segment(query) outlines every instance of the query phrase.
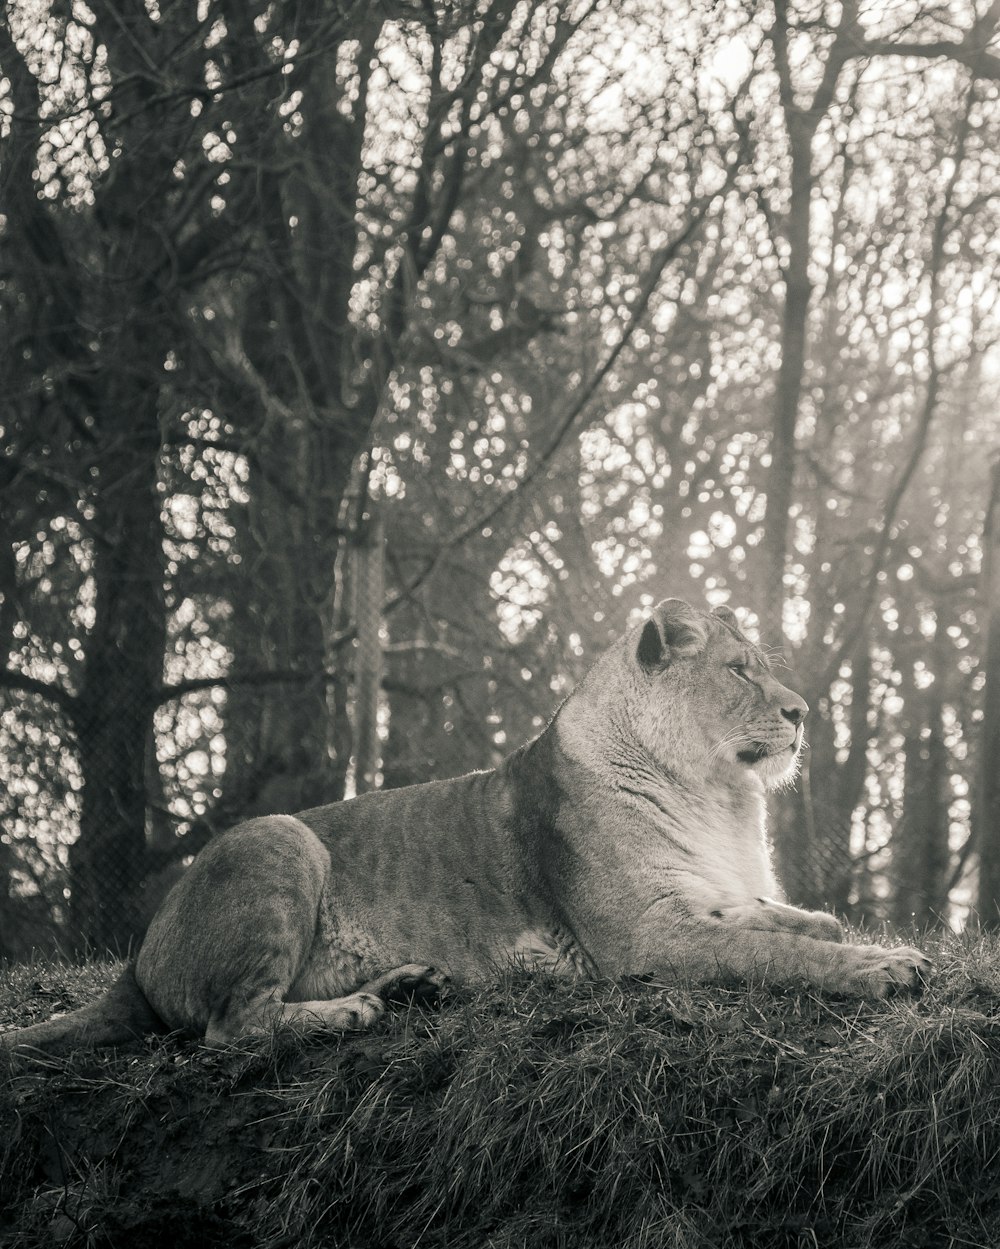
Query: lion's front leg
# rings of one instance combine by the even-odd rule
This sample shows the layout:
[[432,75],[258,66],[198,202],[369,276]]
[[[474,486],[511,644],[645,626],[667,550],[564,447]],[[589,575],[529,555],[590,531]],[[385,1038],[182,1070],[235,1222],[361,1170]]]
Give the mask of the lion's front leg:
[[698,915],[688,913],[681,917],[666,901],[662,908],[650,908],[636,954],[639,972],[708,983],[751,981],[766,984],[806,987],[850,995],[881,997],[895,990],[917,990],[930,970],[931,963],[918,949],[844,943],[839,925],[835,939],[812,932],[790,930],[789,924],[801,922],[808,928],[819,914],[820,925],[832,919],[820,913],[798,912],[779,903],[768,906],[735,903]]
[[763,931],[784,931],[823,941],[842,942],[845,936],[843,925],[834,915],[821,911],[807,911],[762,896],[749,903],[723,903],[709,911],[710,918],[735,927]]

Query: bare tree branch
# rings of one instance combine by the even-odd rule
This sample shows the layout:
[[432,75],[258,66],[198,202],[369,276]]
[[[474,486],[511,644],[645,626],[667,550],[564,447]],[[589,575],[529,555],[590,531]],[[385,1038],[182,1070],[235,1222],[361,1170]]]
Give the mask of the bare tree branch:
[[0,688],[37,695],[57,705],[72,717],[77,708],[77,697],[60,685],[30,677],[4,667],[0,672]]
[[934,222],[929,265],[930,291],[926,324],[928,375],[920,414],[907,457],[885,504],[882,521],[865,577],[861,606],[852,625],[835,651],[823,674],[821,689],[827,687],[861,639],[877,597],[878,575],[883,567],[893,539],[893,530],[900,507],[926,450],[930,428],[937,410],[943,367],[939,359],[937,342],[940,317],[940,285],[955,190],[962,174],[967,142],[971,128],[971,115],[976,95],[976,83],[973,79],[966,96],[965,109],[957,130],[952,172],[946,185],[941,208]]

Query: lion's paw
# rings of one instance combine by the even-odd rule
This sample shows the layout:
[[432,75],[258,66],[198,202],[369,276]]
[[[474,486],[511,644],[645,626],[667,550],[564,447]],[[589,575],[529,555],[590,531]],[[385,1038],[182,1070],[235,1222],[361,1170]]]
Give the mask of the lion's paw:
[[843,925],[837,917],[827,912],[817,911],[802,912],[801,931],[804,935],[818,939],[838,943],[843,943],[845,936],[845,930]]
[[386,1005],[382,998],[377,994],[359,991],[337,1001],[337,1015],[335,1020],[331,1020],[332,1026],[347,1031],[359,1031],[367,1029],[385,1013]]
[[858,987],[866,995],[880,998],[897,991],[917,991],[922,987],[928,976],[932,966],[931,961],[922,952],[910,947],[871,947],[853,947],[859,956],[860,966],[857,971]]
[[430,966],[419,964],[406,964],[386,972],[362,986],[360,991],[378,995],[383,1001],[392,1000],[404,1000],[414,997],[423,999],[439,997],[447,981],[446,975]]

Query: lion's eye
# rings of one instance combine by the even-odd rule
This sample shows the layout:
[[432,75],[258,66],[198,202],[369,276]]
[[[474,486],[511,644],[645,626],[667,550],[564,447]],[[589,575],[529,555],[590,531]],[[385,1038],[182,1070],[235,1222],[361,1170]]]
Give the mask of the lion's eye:
[[738,678],[746,682],[750,682],[747,665],[741,662],[736,662],[728,665],[730,670]]

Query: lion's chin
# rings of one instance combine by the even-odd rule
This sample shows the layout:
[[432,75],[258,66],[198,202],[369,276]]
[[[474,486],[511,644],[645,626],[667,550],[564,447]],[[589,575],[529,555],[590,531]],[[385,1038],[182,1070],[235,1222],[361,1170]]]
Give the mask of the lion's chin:
[[767,790],[777,790],[791,785],[798,773],[800,765],[800,742],[798,738],[793,744],[774,753],[770,753],[759,758],[749,766],[760,778]]

